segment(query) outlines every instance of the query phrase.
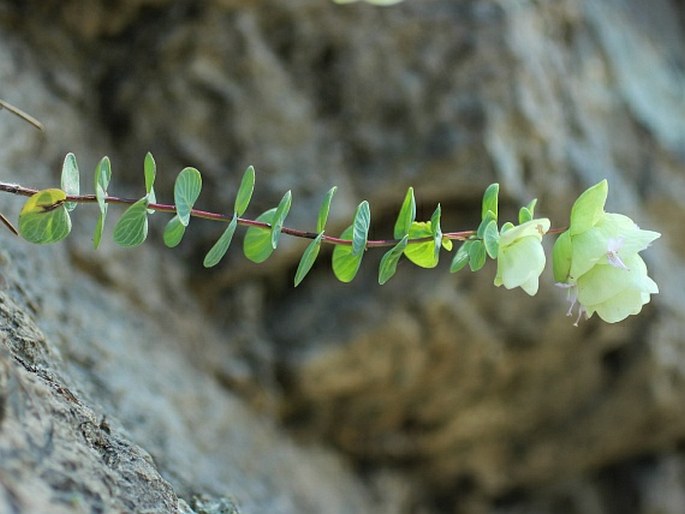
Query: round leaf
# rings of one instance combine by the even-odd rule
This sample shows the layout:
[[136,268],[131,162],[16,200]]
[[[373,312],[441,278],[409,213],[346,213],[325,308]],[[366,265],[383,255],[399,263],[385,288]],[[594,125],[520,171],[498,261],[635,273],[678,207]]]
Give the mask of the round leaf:
[[[272,245],[271,233],[271,229],[259,227],[249,227],[246,232],[243,244],[243,250],[246,257],[253,262],[258,263],[264,262],[273,253],[274,249]],[[276,208],[272,208],[257,217],[256,221],[264,222],[271,224],[276,212]]]
[[[68,153],[65,158],[62,169],[61,178],[61,189],[68,195],[76,196],[80,194],[80,182],[79,171],[75,155],[72,153]],[[76,208],[77,204],[76,202],[65,202],[65,207],[69,212]]]
[[[332,266],[334,274],[339,281],[347,283],[351,282],[358,272],[362,258],[365,253],[362,252],[355,254],[351,245],[337,245],[334,249],[332,259]],[[343,231],[340,237],[342,239],[349,239],[353,236],[354,226],[352,225]]]
[[113,237],[115,242],[121,246],[130,247],[134,247],[138,246],[144,242],[147,236],[148,231],[147,208],[147,198],[142,198],[129,207],[118,221],[114,229]]
[[450,273],[455,273],[459,271],[464,268],[469,261],[469,254],[468,250],[471,243],[473,243],[469,241],[465,241],[460,247],[457,251],[452,261],[450,268]]
[[163,239],[166,246],[170,248],[176,247],[181,241],[185,232],[186,227],[183,225],[177,215],[170,219],[165,228],[163,235]]
[[484,233],[483,238],[484,245],[488,255],[493,259],[497,259],[499,244],[499,234],[496,221],[491,220],[485,229]]
[[176,207],[176,211],[180,221],[185,227],[189,223],[191,211],[200,194],[202,186],[202,180],[200,172],[196,169],[191,167],[187,167],[180,172],[175,182],[174,193],[174,199]]
[[31,242],[39,244],[50,244],[64,239],[69,233],[71,229],[71,221],[65,205],[66,193],[60,189],[47,189],[38,192],[31,196],[24,205],[19,216],[19,232],[22,237]]
[[482,241],[472,241],[472,244],[468,247],[469,259],[469,266],[473,272],[480,270],[484,265],[486,261],[486,252],[485,247]]
[[434,238],[434,236],[430,222],[413,222],[410,227],[408,235],[409,237],[409,242],[404,252],[405,256],[412,262],[417,265],[424,268],[433,268],[438,265],[439,253],[435,249],[435,243],[434,239],[426,242],[413,243],[412,239],[420,239],[428,237]]

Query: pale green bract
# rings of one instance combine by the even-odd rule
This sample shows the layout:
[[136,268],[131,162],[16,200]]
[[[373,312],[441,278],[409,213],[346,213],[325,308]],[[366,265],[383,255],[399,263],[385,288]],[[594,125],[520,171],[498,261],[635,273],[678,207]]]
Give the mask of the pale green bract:
[[659,292],[657,284],[647,275],[647,267],[639,254],[635,253],[623,259],[627,269],[620,268],[610,264],[598,264],[578,279],[576,287],[577,300],[589,318],[596,312],[605,322],[614,323],[621,321],[630,315],[638,314],[641,310],[643,305],[649,302],[651,294],[655,294]]
[[572,315],[575,305],[579,305],[576,326],[582,316],[591,317],[595,312],[606,322],[615,323],[640,312],[643,306],[650,301],[650,295],[658,293],[658,286],[647,274],[646,264],[637,253],[647,248],[661,233],[640,229],[628,216],[603,212],[608,192],[608,186],[605,179],[584,192],[574,203],[569,229],[560,236],[554,246],[553,255],[555,279],[561,287],[568,288],[571,305],[567,314]]
[[545,254],[541,243],[542,237],[550,228],[550,220],[546,218],[540,218],[531,220],[507,230],[500,236],[497,257],[497,272],[494,281],[495,287],[503,285],[508,289],[520,287],[528,294],[532,296],[537,293],[539,285],[539,278],[546,264]]

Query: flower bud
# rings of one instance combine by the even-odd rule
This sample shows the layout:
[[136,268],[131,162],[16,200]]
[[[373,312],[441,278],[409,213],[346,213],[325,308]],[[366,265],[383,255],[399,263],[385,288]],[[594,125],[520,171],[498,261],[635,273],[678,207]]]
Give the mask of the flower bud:
[[536,294],[539,286],[539,277],[543,270],[546,262],[545,254],[541,244],[542,236],[549,230],[550,220],[545,218],[531,220],[508,230],[501,234],[497,255],[497,272],[494,282],[495,287],[503,285],[508,289],[520,287],[531,296]]

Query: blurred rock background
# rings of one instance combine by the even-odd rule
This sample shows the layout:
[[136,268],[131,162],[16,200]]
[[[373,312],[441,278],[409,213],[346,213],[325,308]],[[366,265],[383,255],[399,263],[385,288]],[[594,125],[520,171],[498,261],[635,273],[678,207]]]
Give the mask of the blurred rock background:
[[[0,513],[63,512],[541,514],[680,514],[685,511],[685,279],[682,268],[685,179],[685,2],[679,0],[410,0],[390,8],[316,0],[0,0],[0,97],[37,116],[47,127],[43,134],[0,110],[0,179],[33,187],[55,186],[65,152],[76,152],[87,190],[96,161],[107,153],[114,163],[111,191],[126,197],[143,195],[142,160],[150,149],[158,161],[158,197],[169,199],[177,171],[190,164],[204,173],[203,208],[228,210],[242,172],[249,163],[257,168],[257,186],[250,215],[275,205],[285,190],[293,189],[294,203],[287,225],[311,229],[320,200],[329,186],[338,185],[329,230],[343,230],[362,198],[371,201],[374,236],[387,237],[407,186],[414,185],[423,218],[441,201],[445,229],[473,228],[483,188],[500,181],[504,214],[513,218],[519,206],[538,196],[538,211],[563,227],[576,194],[605,177],[611,183],[608,210],[622,212],[664,236],[644,255],[661,291],[639,316],[614,326],[592,319],[575,329],[564,315],[566,301],[547,270],[538,297],[493,288],[494,267],[450,276],[447,255],[437,270],[418,270],[403,262],[396,277],[382,288],[375,285],[379,253],[369,251],[353,284],[336,283],[324,252],[312,274],[295,290],[291,281],[305,243],[286,237],[268,263],[253,266],[242,255],[237,242],[219,267],[204,271],[201,258],[222,230],[213,223],[194,221],[182,245],[172,252],[160,244],[165,216],[153,216],[150,241],[136,251],[117,248],[108,236],[98,252],[91,250],[95,209],[79,207],[70,239],[53,247],[31,246],[4,233],[0,255]],[[22,200],[4,194],[0,211],[15,220]],[[109,235],[119,209],[110,209]]]

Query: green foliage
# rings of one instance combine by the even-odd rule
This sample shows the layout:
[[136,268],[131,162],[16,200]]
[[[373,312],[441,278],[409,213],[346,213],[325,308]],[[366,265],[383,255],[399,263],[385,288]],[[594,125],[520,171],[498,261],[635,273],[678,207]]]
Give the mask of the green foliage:
[[71,221],[65,204],[66,194],[63,190],[54,188],[40,191],[31,196],[24,205],[19,216],[19,232],[21,236],[32,243],[43,244],[55,243],[65,238],[71,232]]
[[469,260],[469,264],[471,271],[475,272],[481,269],[484,265],[486,261],[486,251],[485,246],[483,242],[479,240],[468,241],[470,244],[468,248]]
[[484,231],[483,237],[483,241],[487,254],[493,259],[497,258],[499,243],[499,234],[496,221],[490,220],[486,227]]
[[291,191],[290,190],[285,193],[276,209],[275,213],[271,222],[271,244],[273,251],[277,248],[283,225],[291,207],[292,199]]
[[[482,203],[482,213],[481,217],[484,221],[487,218],[492,217],[492,219],[497,220],[498,216],[498,207],[499,183],[493,183],[485,190]],[[490,215],[487,213],[493,213]]]
[[413,263],[423,268],[432,268],[438,265],[438,260],[436,257],[435,246],[433,238],[433,231],[431,226],[431,222],[418,222],[414,221],[410,226],[408,234],[410,240],[414,240],[419,239],[424,240],[431,237],[429,241],[418,242],[408,245],[403,254]]
[[394,235],[395,239],[400,239],[409,233],[410,228],[416,217],[416,205],[413,188],[409,187],[406,194],[396,221],[394,228]]
[[163,240],[166,246],[172,248],[177,246],[181,241],[185,233],[186,227],[181,221],[177,214],[170,219],[165,228],[163,235]]
[[294,279],[294,284],[296,288],[299,285],[311,269],[319,253],[324,234],[322,230],[317,236],[306,248],[299,263]]
[[[333,249],[332,266],[334,274],[341,282],[347,283],[352,281],[358,272],[364,252],[355,253],[351,245],[338,245]],[[353,236],[354,226],[352,224],[342,232],[340,238],[348,240]]]
[[537,203],[537,199],[533,199],[527,206],[521,207],[518,218],[519,220],[519,224],[522,224],[532,220],[534,217],[534,213],[535,207]]
[[437,264],[438,260],[442,242],[442,233],[440,221],[441,219],[441,207],[439,203],[431,217],[430,224],[431,235],[433,236],[433,244],[434,258]]
[[[245,256],[253,262],[258,263],[266,261],[274,251],[274,248],[271,235],[271,228],[265,228],[250,226],[246,232],[243,244],[243,251]],[[271,208],[257,217],[255,221],[263,222],[271,225],[277,210],[276,208]]]
[[144,172],[145,188],[148,200],[148,203],[156,203],[156,196],[154,190],[154,184],[156,176],[156,163],[151,153],[149,152],[145,155],[144,164]]
[[174,199],[176,207],[176,212],[180,221],[184,226],[188,225],[192,209],[200,194],[202,186],[202,180],[200,172],[196,169],[191,167],[187,167],[181,171],[176,180],[174,190]]
[[444,239],[440,224],[441,212],[441,206],[438,205],[432,215],[430,221],[426,222],[412,222],[409,228],[408,233],[409,239],[408,244],[404,251],[404,255],[413,263],[423,268],[433,268],[438,265],[440,250],[443,248],[450,250],[452,246],[448,239]]
[[385,284],[395,274],[399,260],[408,244],[409,238],[408,233],[392,248],[383,255],[379,267],[378,283],[381,285]]
[[204,267],[209,268],[214,266],[219,263],[226,253],[230,245],[237,226],[238,216],[234,215],[229,224],[220,237],[206,255],[203,262]]
[[147,205],[147,196],[136,202],[127,209],[115,225],[113,236],[115,242],[120,245],[126,247],[135,247],[141,245],[147,237],[148,232]]
[[[80,175],[75,155],[72,153],[68,153],[65,158],[63,165],[61,176],[61,189],[68,195],[78,196],[80,193]],[[65,202],[64,205],[67,211],[71,211],[75,209],[77,205],[77,202]]]
[[460,246],[455,255],[452,261],[450,268],[450,273],[455,273],[459,271],[465,267],[469,262],[470,258],[469,254],[469,250],[470,242],[466,241]]
[[368,238],[368,233],[370,226],[370,208],[368,203],[365,199],[358,206],[354,217],[352,237],[352,251],[354,255],[360,255],[365,251]]
[[108,209],[108,205],[106,201],[107,191],[111,177],[111,164],[108,157],[103,157],[100,161],[96,168],[94,178],[95,190],[95,194],[99,211],[100,212],[93,236],[93,244],[95,249],[99,247],[104,230],[105,222]]
[[243,175],[236,197],[234,205],[234,211],[236,216],[242,216],[246,210],[251,200],[255,184],[255,171],[253,166],[248,166]]
[[338,187],[334,186],[327,192],[322,202],[318,213],[317,220],[317,233],[320,233],[324,231],[328,218],[333,197]]

